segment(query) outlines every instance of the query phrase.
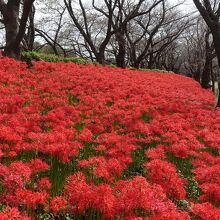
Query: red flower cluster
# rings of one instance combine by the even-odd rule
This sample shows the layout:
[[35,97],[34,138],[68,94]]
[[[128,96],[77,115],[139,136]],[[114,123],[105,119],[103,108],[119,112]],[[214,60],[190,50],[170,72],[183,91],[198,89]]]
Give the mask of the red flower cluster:
[[50,204],[50,209],[56,214],[62,211],[66,211],[67,205],[67,201],[62,197],[58,196],[54,198],[53,198]]
[[[142,211],[142,214],[146,215],[152,218],[152,219],[156,219],[156,216],[161,216],[168,215],[168,213],[173,212],[168,216],[176,217],[180,215],[176,207],[167,197],[163,190],[160,186],[155,184],[151,184],[147,182],[146,178],[138,176],[133,179],[125,181],[121,180],[116,182],[111,186],[107,184],[93,185],[87,183],[84,174],[80,173],[77,173],[69,177],[65,193],[67,196],[69,203],[75,211],[84,214],[87,209],[92,208],[100,210],[105,217],[110,218],[116,216],[125,217],[128,219],[134,218],[135,213]],[[189,219],[188,213],[184,213],[185,219]]]
[[186,199],[186,192],[184,188],[184,180],[179,177],[177,173],[177,171],[174,165],[173,164],[166,161],[164,161],[156,159],[156,160],[149,161],[151,162],[145,164],[146,169],[149,171],[148,175],[151,182],[158,184],[160,184],[166,193],[170,198],[176,198],[182,200]]
[[191,207],[191,209],[192,213],[200,218],[200,219],[205,220],[218,220],[220,217],[220,209],[215,207],[209,203],[203,203],[201,204],[196,204]]
[[32,219],[21,214],[17,208],[12,208],[8,207],[2,212],[0,212],[0,219],[3,220],[13,220],[11,219],[18,220],[30,220]]
[[26,64],[2,57],[0,63],[0,206],[5,208],[1,208],[0,219],[38,219],[39,210],[56,215],[70,214],[75,218],[80,215],[89,219],[139,219],[160,220],[181,219],[185,220],[194,219],[214,220],[219,219],[220,183],[220,110],[214,108],[214,98],[211,92],[200,88],[199,84],[189,78],[172,74],[157,73],[88,65],[79,65],[75,64],[36,62],[31,69],[26,69]]

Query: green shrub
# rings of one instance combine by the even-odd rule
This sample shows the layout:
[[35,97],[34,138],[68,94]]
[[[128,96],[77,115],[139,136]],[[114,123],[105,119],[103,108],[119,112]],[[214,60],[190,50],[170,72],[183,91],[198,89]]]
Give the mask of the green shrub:
[[41,60],[40,57],[41,56],[37,53],[33,51],[29,52],[22,52],[21,57],[22,60],[28,62],[33,61],[31,60],[36,60],[37,61]]
[[131,70],[138,70],[146,72],[154,72],[169,73],[175,73],[172,71],[170,71],[158,69],[146,69],[142,68],[138,69],[133,67],[128,68]]
[[22,60],[27,62],[36,61],[56,62],[71,62],[79,64],[87,64],[91,63],[91,62],[85,59],[78,57],[68,57],[58,56],[53,54],[49,54],[41,53],[33,51],[29,51],[31,52],[23,52],[22,55]]
[[[56,62],[67,62],[65,63],[72,62],[78,64],[88,64],[101,65],[97,62],[93,62],[83,58],[77,57],[68,57],[58,56],[54,54],[49,54],[32,51],[28,51],[30,52],[23,52],[22,55],[22,60],[28,63],[29,63],[32,61],[37,61]],[[133,67],[128,68],[131,70],[139,70],[147,72],[155,72],[170,73],[174,73],[171,71],[169,71],[157,69],[137,69]],[[117,66],[113,64],[110,64],[111,67],[116,68]]]
[[64,60],[62,61],[67,62],[71,62],[79,64],[87,64],[92,63],[90,61],[79,57],[67,57],[62,59]]
[[153,69],[150,71],[155,72],[169,73],[175,73],[172,71],[163,70],[157,69]]

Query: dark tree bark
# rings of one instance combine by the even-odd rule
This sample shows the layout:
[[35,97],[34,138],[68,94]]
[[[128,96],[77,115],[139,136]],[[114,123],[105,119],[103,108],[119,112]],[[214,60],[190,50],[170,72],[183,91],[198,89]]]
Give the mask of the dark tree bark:
[[34,47],[35,33],[35,26],[34,22],[35,14],[35,8],[33,5],[30,13],[29,16],[29,24],[27,33],[24,37],[25,49],[28,51],[33,51]]
[[125,31],[123,27],[121,30],[117,32],[115,36],[116,36],[116,40],[118,44],[118,51],[116,55],[116,63],[117,67],[125,68],[126,66],[125,60],[126,52],[126,46]]
[[[218,62],[219,68],[220,66],[220,24],[219,20],[220,14],[220,4],[219,2],[218,8],[212,7],[211,2],[210,0],[203,0],[203,5],[200,0],[193,0],[195,4],[201,15],[210,29],[211,33],[212,33],[214,46]],[[219,95],[217,106],[220,107],[220,97]]]
[[15,45],[16,38],[19,31],[19,15],[20,1],[8,1],[8,3],[6,7],[6,10],[4,18],[5,23],[6,39],[6,46],[4,51],[4,55],[15,58],[15,59],[19,59],[20,49],[20,45]]
[[216,53],[218,60],[219,68],[220,66],[220,23],[216,24],[214,24],[212,28],[213,40],[215,48]]
[[206,89],[209,88],[210,88],[210,82],[212,74],[212,70],[213,68],[212,64],[213,58],[216,56],[213,53],[213,49],[209,41],[210,31],[208,30],[205,36],[206,49],[205,62],[204,68],[203,70],[201,82],[201,86]]
[[201,67],[198,67],[197,72],[196,70],[193,74],[194,81],[195,80],[199,83],[201,84]]
[[4,52],[4,55],[10,57],[17,59],[20,59],[21,51],[21,43],[25,34],[26,26],[29,14],[31,10],[34,0],[24,0],[22,16],[19,22],[19,12],[21,4],[21,0],[10,0],[6,3],[5,4],[4,0],[0,0],[0,11],[3,16],[4,23],[6,32],[6,44]]
[[[217,105],[217,107],[220,107],[220,89],[219,90],[219,95]],[[220,88],[220,83],[219,81],[218,84],[218,88]]]

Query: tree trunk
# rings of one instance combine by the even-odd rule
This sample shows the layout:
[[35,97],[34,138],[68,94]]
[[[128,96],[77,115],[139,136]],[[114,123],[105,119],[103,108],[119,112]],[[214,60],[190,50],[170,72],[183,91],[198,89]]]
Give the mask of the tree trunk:
[[218,83],[218,99],[217,106],[215,107],[220,107],[220,80]]
[[212,70],[212,60],[208,59],[207,58],[205,64],[202,75],[201,86],[206,89],[210,88],[210,78]]
[[135,46],[133,46],[134,48],[132,51],[132,67],[136,68],[137,69],[141,68],[140,67],[140,63],[137,58]]
[[20,45],[18,46],[15,45],[16,39],[19,29],[19,9],[20,1],[16,1],[16,3],[9,1],[7,7],[7,15],[5,23],[6,37],[6,46],[4,51],[4,55],[5,55],[12,58],[19,59],[20,59]]
[[212,89],[212,91],[215,95],[215,86],[216,78],[212,70],[211,75]]
[[135,45],[131,44],[130,47],[131,47],[130,50],[130,60],[131,66],[136,68],[136,65],[135,67],[137,59],[136,58],[136,50]]
[[133,66],[135,69],[139,69],[140,68],[140,64],[137,62],[136,61],[133,65]]
[[125,68],[126,66],[125,61],[126,49],[126,45],[125,32],[124,30],[120,30],[117,34],[116,32],[116,40],[118,43],[118,52],[116,56],[116,63],[117,67]]
[[153,67],[153,54],[152,51],[149,55],[148,65],[148,69],[152,69]]
[[29,24],[27,36],[27,41],[28,49],[31,51],[33,51],[35,36],[35,27],[34,23],[35,11],[35,7],[33,6],[30,13],[29,18],[29,22],[30,22]]
[[205,57],[205,63],[202,75],[201,84],[202,87],[206,89],[211,87],[209,86],[211,85],[209,85],[212,74],[212,62],[213,58],[212,49],[209,42],[209,39],[210,33],[208,29],[205,35],[205,49],[206,47],[205,54],[206,52]]
[[19,14],[21,2],[20,0],[8,0],[7,3],[8,4],[4,3],[4,8],[1,7],[1,12],[3,15],[6,33],[6,46],[4,51],[4,55],[12,58],[19,59],[20,59],[21,53],[21,43],[23,39],[25,34],[27,21],[33,4],[34,0],[26,0],[22,1],[23,3],[23,9],[21,18],[19,20]]
[[99,64],[104,65],[105,63],[105,57],[104,52],[100,52],[97,54],[95,54],[96,60]]
[[215,24],[211,29],[211,30],[213,37],[213,41],[217,57],[219,66],[220,68],[220,24]]
[[197,72],[194,72],[193,76],[194,80],[195,80],[200,83],[201,83],[201,69],[199,68],[195,71]]
[[209,87],[210,89],[210,83],[209,85],[210,81],[210,77],[212,70],[212,63],[209,62],[211,61],[206,61],[203,71],[202,75],[201,84],[202,88],[208,89]]
[[[213,26],[211,29],[211,30],[213,37],[213,41],[215,49],[216,54],[217,56],[219,68],[220,66],[220,23],[218,23],[214,25]],[[220,107],[220,91],[219,93],[217,105],[217,107]],[[219,88],[220,90],[220,80],[218,83]]]

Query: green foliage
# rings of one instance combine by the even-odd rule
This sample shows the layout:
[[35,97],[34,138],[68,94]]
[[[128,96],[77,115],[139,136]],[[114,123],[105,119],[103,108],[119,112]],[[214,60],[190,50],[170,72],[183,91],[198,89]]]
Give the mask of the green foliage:
[[189,202],[186,200],[178,200],[175,202],[178,208],[184,211],[188,211],[189,206]]
[[151,117],[146,113],[144,113],[141,117],[140,119],[144,121],[145,123],[149,123],[151,119]]
[[198,199],[202,193],[201,189],[200,189],[197,181],[193,178],[188,178],[188,183],[187,187],[188,197],[191,199]]
[[133,161],[124,172],[123,176],[126,177],[133,177],[137,175],[145,176],[146,172],[146,169],[144,168],[144,164],[147,160],[147,159],[144,153],[145,151],[145,149],[144,148],[140,148],[136,150],[132,153],[132,155]]
[[156,141],[152,141],[148,143],[139,142],[137,143],[140,147],[134,151],[132,153],[132,157],[133,161],[124,172],[123,175],[125,177],[132,177],[138,175],[145,176],[147,172],[147,171],[144,166],[144,163],[148,161],[148,159],[145,154],[145,151],[148,149],[155,148],[161,142]]
[[[5,190],[5,189],[2,183],[0,181],[0,194],[4,192]],[[0,205],[0,209],[1,211],[1,207]]]
[[137,69],[133,67],[128,68],[131,70],[140,70],[146,72],[154,72],[169,73],[175,73],[172,71],[170,71],[158,69],[145,69],[143,68]]
[[28,51],[30,52],[23,52],[22,55],[22,60],[27,62],[36,61],[56,62],[71,62],[79,64],[87,64],[91,63],[91,62],[85,59],[78,57],[68,57],[58,56],[54,54],[51,54],[41,53],[33,51]]
[[78,214],[71,216],[73,217],[68,219],[66,218],[68,220],[74,219],[79,220],[99,220],[103,219],[102,216],[101,212],[91,208],[88,208],[82,216],[82,214]]
[[79,103],[80,101],[79,97],[78,99],[77,96],[73,95],[74,94],[69,94],[68,97],[68,101],[70,105],[75,105]]
[[81,160],[86,160],[90,158],[91,157],[100,156],[104,156],[104,152],[99,152],[95,150],[95,146],[96,147],[100,144],[93,142],[86,142],[84,146],[84,148],[80,149],[80,152],[78,158]]
[[73,159],[68,163],[64,163],[59,160],[60,159],[55,158],[51,158],[50,171],[49,169],[48,174],[50,178],[52,183],[52,187],[51,192],[52,197],[54,197],[62,194],[63,190],[64,184],[68,175],[77,171],[78,171],[76,164],[76,160],[74,159]]
[[189,158],[181,158],[177,157],[173,154],[169,152],[167,156],[169,161],[175,164],[177,168],[181,174],[182,175],[186,178],[191,178],[193,175],[192,171],[193,167],[191,163],[192,158],[188,157]]
[[63,62],[71,62],[79,64],[87,64],[91,63],[91,62],[82,58],[78,57],[66,57],[68,58],[63,58]]
[[86,219],[93,220],[100,220],[102,219],[102,215],[100,211],[95,210],[91,208],[90,208],[86,210],[84,214],[77,214],[73,215],[67,214],[61,214],[56,216],[52,215],[50,217],[52,218],[40,218],[44,220],[50,219],[51,220],[51,219],[64,220],[88,220]]
[[188,183],[186,187],[189,199],[198,199],[201,194],[201,190],[198,185],[198,184],[194,178],[193,170],[193,166],[191,162],[192,158],[193,157],[183,158],[179,158],[174,155],[170,153],[169,152],[167,156],[169,161],[175,164],[178,170],[182,176],[186,179],[187,179]]
[[40,213],[37,217],[39,218],[37,219],[44,220],[55,220],[53,219],[60,220],[69,220],[80,219],[78,220],[82,219],[85,219],[84,216],[77,215],[63,214],[55,215],[51,213]]
[[4,211],[4,210],[6,207],[6,205],[0,203],[0,211]]
[[201,150],[202,151],[207,152],[212,155],[217,157],[220,156],[220,152],[218,148],[210,147],[207,146],[207,147]]
[[[66,63],[70,62],[78,64],[89,64],[100,65],[99,63],[90,61],[86,59],[78,57],[68,57],[58,56],[54,54],[50,54],[39,52],[33,51],[30,51],[26,52],[22,52],[21,59],[26,62],[29,63],[32,61],[38,61],[55,62],[66,62]],[[131,70],[139,70],[147,72],[155,72],[170,73],[174,73],[171,71],[169,71],[157,69],[137,69],[133,67],[128,68]],[[108,65],[112,67],[114,68],[117,68],[117,66],[113,64]]]
[[22,105],[23,108],[28,107],[30,104],[29,100],[25,100],[25,101]]
[[108,101],[106,104],[106,106],[110,107],[114,105],[114,102]]
[[85,128],[85,124],[81,122],[77,123],[76,122],[75,126],[72,127],[75,127],[78,132],[80,132]]
[[149,71],[154,72],[168,73],[175,73],[172,71],[163,70],[157,69],[152,69]]

